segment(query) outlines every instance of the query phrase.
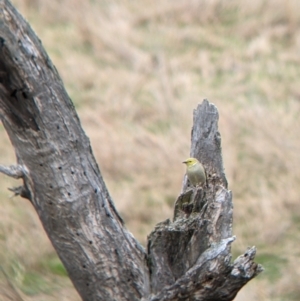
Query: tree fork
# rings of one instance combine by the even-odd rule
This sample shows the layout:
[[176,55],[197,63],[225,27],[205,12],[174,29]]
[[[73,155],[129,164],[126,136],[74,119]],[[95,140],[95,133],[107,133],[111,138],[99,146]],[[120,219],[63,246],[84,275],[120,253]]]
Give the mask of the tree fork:
[[262,267],[254,262],[255,248],[249,249],[231,264],[230,244],[236,239],[232,236],[232,195],[228,190],[222,162],[220,135],[217,128],[218,116],[217,108],[206,100],[194,111],[191,155],[201,160],[207,172],[207,187],[190,189],[184,179],[182,192],[175,204],[173,221],[168,220],[158,224],[148,238],[147,251],[142,247],[125,227],[114,206],[92,152],[89,140],[82,129],[73,105],[66,92],[59,75],[34,32],[8,0],[0,0],[0,116],[16,153],[17,165],[9,167],[0,166],[0,171],[9,176],[23,179],[23,186],[13,189],[15,193],[29,199],[37,212],[45,230],[64,265],[76,289],[84,301],[100,300],[232,300],[241,287],[262,271]]

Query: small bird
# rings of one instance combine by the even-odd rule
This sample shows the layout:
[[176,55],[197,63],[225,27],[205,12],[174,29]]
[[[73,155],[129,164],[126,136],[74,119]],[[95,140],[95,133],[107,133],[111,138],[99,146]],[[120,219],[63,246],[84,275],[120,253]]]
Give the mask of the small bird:
[[188,178],[190,182],[193,186],[203,185],[206,181],[206,176],[204,168],[202,164],[195,158],[189,158],[182,162],[182,163],[186,164],[187,170],[186,168],[186,173]]

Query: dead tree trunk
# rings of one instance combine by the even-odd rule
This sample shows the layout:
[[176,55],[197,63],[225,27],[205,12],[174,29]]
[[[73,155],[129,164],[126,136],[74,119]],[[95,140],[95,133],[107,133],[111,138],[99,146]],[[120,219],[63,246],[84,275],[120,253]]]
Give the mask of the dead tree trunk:
[[254,247],[248,250],[232,263],[230,252],[230,245],[233,240],[232,233],[232,196],[228,190],[222,163],[220,135],[217,128],[218,114],[216,107],[205,100],[195,111],[191,154],[202,161],[209,177],[205,188],[189,189],[184,181],[183,192],[176,201],[173,221],[168,220],[157,225],[149,237],[146,251],[126,229],[113,204],[91,150],[89,141],[81,127],[78,117],[56,70],[35,34],[8,0],[0,0],[0,118],[16,151],[17,165],[8,167],[1,166],[0,171],[12,177],[23,179],[23,186],[17,188],[14,192],[30,200],[36,210],[53,245],[66,268],[73,283],[83,300],[131,300],[232,300],[244,284],[261,272],[262,267],[253,262],[255,251]]

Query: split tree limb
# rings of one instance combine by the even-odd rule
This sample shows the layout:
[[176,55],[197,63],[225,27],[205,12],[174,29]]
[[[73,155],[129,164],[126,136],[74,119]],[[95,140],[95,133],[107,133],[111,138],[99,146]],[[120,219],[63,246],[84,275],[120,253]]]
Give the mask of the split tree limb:
[[53,245],[66,268],[75,287],[84,301],[99,300],[111,301],[158,300],[232,300],[240,288],[251,279],[261,272],[262,268],[254,262],[255,248],[249,250],[232,264],[231,260],[230,245],[233,241],[232,228],[232,195],[228,190],[222,162],[220,135],[218,131],[218,110],[206,100],[194,112],[191,155],[201,160],[207,172],[207,186],[190,189],[185,178],[181,195],[176,202],[173,221],[168,220],[158,224],[148,238],[147,253],[126,229],[114,206],[91,150],[89,141],[81,127],[78,117],[56,70],[35,34],[8,0],[0,0],[0,117],[16,152],[17,166],[8,168],[0,167],[0,171],[14,177],[23,179],[23,185],[18,192],[32,202]]

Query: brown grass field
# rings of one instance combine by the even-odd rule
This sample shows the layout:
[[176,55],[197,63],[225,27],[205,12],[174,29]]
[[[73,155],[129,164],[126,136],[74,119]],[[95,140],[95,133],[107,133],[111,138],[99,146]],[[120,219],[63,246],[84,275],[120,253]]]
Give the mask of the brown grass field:
[[[217,0],[166,0],[156,1],[102,0],[92,1],[70,0],[13,0],[14,4],[35,30],[63,79],[66,88],[75,105],[84,129],[91,140],[92,148],[112,197],[128,228],[143,244],[156,223],[172,216],[173,203],[180,192],[184,169],[182,160],[189,156],[193,109],[206,98],[217,106],[220,114],[219,128],[221,134],[225,169],[234,200],[234,234],[238,237],[233,246],[234,258],[250,246],[258,246],[257,261],[265,266],[265,272],[244,287],[234,300],[243,301],[257,300],[264,301],[300,300],[300,97],[300,4],[298,0],[233,1]],[[24,199],[13,197],[6,187],[18,186],[17,182],[0,174],[0,300],[19,300],[17,294],[25,301],[80,301],[79,297],[72,286],[31,205]],[[15,164],[15,155],[4,129],[0,124],[0,164]]]

